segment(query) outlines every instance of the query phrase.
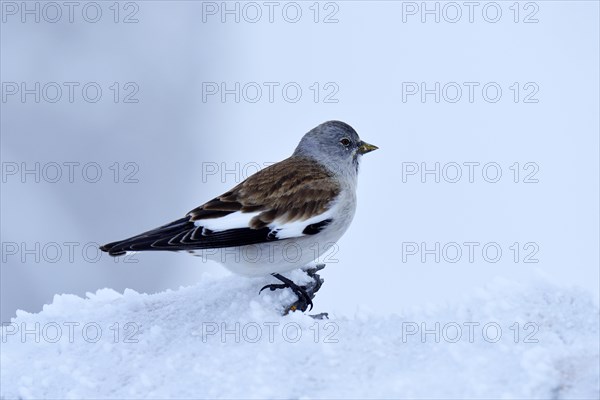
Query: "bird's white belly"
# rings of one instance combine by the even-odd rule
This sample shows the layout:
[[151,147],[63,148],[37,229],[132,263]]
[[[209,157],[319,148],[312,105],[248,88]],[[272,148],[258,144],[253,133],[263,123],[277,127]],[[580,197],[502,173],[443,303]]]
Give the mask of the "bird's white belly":
[[346,190],[335,206],[335,217],[332,222],[316,234],[246,246],[218,249],[203,250],[202,255],[209,259],[220,263],[233,272],[242,275],[253,276],[274,273],[280,273],[303,267],[315,260],[317,260],[333,246],[345,232],[351,223],[355,213],[356,203],[355,190]]

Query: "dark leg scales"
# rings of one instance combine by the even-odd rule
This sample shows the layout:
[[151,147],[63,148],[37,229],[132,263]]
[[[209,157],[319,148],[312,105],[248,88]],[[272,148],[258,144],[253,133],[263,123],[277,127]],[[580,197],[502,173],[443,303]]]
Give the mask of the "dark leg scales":
[[324,268],[325,264],[320,264],[313,268],[305,271],[314,280],[305,286],[299,286],[289,279],[277,273],[271,274],[283,283],[281,284],[270,284],[263,287],[259,293],[268,288],[272,291],[279,289],[289,288],[297,295],[298,299],[296,302],[287,307],[284,314],[286,314],[290,311],[294,311],[299,310],[303,312],[309,309],[309,312],[313,307],[312,298],[314,298],[315,294],[320,288],[323,282],[319,275],[316,272]]
[[279,274],[275,273],[271,275],[283,282],[283,284],[270,284],[263,287],[259,292],[259,295],[264,289],[268,288],[272,291],[279,289],[289,288],[297,295],[299,300],[293,304],[299,303],[298,308],[304,311],[310,306],[310,309],[312,309],[313,305],[312,301],[305,288],[297,285],[291,280]]

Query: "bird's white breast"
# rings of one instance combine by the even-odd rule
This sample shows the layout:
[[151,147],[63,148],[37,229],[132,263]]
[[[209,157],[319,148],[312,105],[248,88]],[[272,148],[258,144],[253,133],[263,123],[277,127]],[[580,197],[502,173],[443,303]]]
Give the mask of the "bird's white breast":
[[[236,248],[220,249],[209,258],[220,263],[233,272],[238,274],[252,276],[273,273],[282,273],[306,266],[313,261],[321,258],[341,237],[349,227],[355,214],[356,206],[356,199],[355,184],[343,186],[336,200],[328,211],[310,219],[293,223],[279,231],[278,236],[279,240]],[[303,235],[302,232],[305,226],[331,218],[332,222],[315,235]],[[286,239],[286,235],[291,236]],[[293,237],[293,233],[297,235]]]

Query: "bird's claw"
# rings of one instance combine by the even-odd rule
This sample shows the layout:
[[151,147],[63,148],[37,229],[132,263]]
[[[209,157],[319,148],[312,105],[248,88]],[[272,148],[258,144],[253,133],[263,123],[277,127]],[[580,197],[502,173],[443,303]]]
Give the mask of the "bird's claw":
[[277,289],[284,289],[288,287],[290,287],[284,284],[270,284],[266,285],[260,289],[259,294],[264,290],[267,289],[271,289],[269,290],[274,291]]
[[301,311],[312,310],[313,306],[312,298],[321,285],[322,281],[316,272],[325,267],[320,265],[307,271],[308,275],[314,280],[314,284],[308,286],[299,286],[289,279],[279,274],[271,274],[282,282],[282,284],[272,284],[266,285],[259,291],[259,295],[264,289],[269,289],[272,291],[279,289],[290,288],[298,298],[296,302],[289,306],[285,311],[285,315],[290,311],[300,310]]
[[313,303],[311,298],[306,291],[306,288],[303,286],[296,286],[296,288],[290,287],[297,296],[299,300],[293,304],[290,308],[290,310],[294,311],[299,308],[301,311],[305,311],[309,307],[308,311],[311,311],[313,307]]

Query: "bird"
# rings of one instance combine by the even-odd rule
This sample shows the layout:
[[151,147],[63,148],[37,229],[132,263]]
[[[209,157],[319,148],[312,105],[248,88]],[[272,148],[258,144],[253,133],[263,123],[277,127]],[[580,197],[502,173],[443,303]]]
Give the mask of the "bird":
[[220,263],[234,273],[246,276],[271,275],[284,283],[264,286],[272,290],[289,287],[312,307],[312,302],[303,288],[281,274],[299,268],[303,268],[318,258],[340,239],[352,222],[357,206],[357,178],[361,156],[379,148],[361,140],[357,132],[345,122],[333,120],[322,123],[304,134],[291,156],[251,175],[230,190],[191,210],[182,218],[135,236],[103,245],[99,248],[111,256],[120,256],[130,252],[153,251],[185,251]]

